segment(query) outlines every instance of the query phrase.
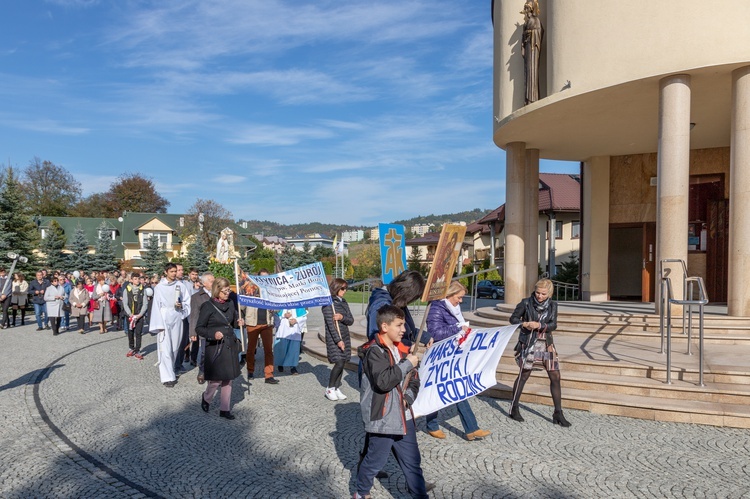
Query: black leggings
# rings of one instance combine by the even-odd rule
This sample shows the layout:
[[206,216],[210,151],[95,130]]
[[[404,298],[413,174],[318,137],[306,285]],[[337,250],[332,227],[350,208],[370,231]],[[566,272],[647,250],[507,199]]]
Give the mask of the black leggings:
[[342,359],[335,362],[332,368],[328,385],[329,388],[340,388],[345,364],[346,360]]
[[[550,390],[554,405],[556,411],[561,411],[561,378],[559,369],[554,371],[547,371],[550,381]],[[522,370],[514,384],[513,393],[513,398],[512,407],[517,407],[525,384],[531,374],[532,370]]]
[[59,329],[61,321],[61,317],[49,317],[50,322],[53,335],[57,335],[59,333]]
[[13,322],[14,327],[16,323],[17,314],[20,310],[21,318],[21,325],[25,325],[25,306],[23,307],[13,308],[12,310]]

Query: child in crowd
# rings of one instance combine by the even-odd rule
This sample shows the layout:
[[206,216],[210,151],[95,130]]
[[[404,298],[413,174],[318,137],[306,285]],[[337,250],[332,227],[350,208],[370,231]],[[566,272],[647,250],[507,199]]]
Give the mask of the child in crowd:
[[355,498],[368,498],[375,477],[385,464],[392,451],[405,475],[407,485],[414,498],[428,498],[421,466],[421,458],[417,441],[414,419],[411,407],[417,395],[420,383],[415,370],[405,388],[402,384],[408,373],[418,366],[418,357],[409,353],[407,348],[400,343],[405,331],[405,314],[400,308],[390,305],[383,305],[377,312],[378,334],[366,345],[362,363],[362,381],[361,410],[366,432],[364,448],[361,456],[357,474]]

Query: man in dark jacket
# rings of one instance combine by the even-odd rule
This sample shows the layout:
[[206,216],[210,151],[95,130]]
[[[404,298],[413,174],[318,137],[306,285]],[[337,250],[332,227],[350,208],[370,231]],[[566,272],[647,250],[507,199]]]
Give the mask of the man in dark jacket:
[[359,464],[356,483],[357,491],[355,497],[368,497],[375,475],[386,465],[389,453],[393,452],[405,476],[407,485],[413,496],[419,498],[427,498],[426,484],[422,472],[413,414],[410,407],[416,398],[419,388],[419,381],[415,371],[406,387],[402,389],[402,383],[407,376],[418,365],[418,358],[400,343],[405,331],[404,313],[400,308],[386,304],[377,311],[377,322],[380,326],[379,333],[367,346],[362,363],[363,376],[362,380],[361,411],[366,432],[365,447]]
[[28,292],[32,296],[31,301],[34,307],[38,327],[36,331],[40,331],[44,329],[50,329],[49,322],[46,311],[46,303],[44,299],[45,292],[50,283],[44,276],[43,271],[36,271],[36,279],[29,284]]

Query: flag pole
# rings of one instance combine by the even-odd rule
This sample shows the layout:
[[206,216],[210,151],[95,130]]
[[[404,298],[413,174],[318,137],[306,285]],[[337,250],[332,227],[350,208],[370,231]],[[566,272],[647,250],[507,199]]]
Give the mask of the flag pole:
[[[234,264],[235,284],[237,291],[237,295],[239,296],[240,287],[239,276],[239,266],[236,258]],[[243,352],[247,352],[246,351],[245,337],[244,326],[240,328],[240,335],[241,343],[243,348]],[[238,318],[242,318],[240,303],[238,298],[237,303]]]

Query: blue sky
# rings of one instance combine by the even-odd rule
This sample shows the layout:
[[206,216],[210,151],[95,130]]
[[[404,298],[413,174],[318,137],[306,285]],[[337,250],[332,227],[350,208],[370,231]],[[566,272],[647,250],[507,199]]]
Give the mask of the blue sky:
[[[174,213],[185,212],[198,197],[216,199],[238,218],[270,220],[282,223],[321,222],[371,226],[413,216],[497,207],[505,201],[505,154],[492,143],[492,33],[488,1],[328,0],[303,1],[253,0],[7,0],[3,2],[0,41],[0,162],[23,168],[36,156],[65,167],[81,182],[85,194],[104,191],[121,172],[137,172],[152,177]],[[542,172],[577,172],[578,164],[542,162]]]

